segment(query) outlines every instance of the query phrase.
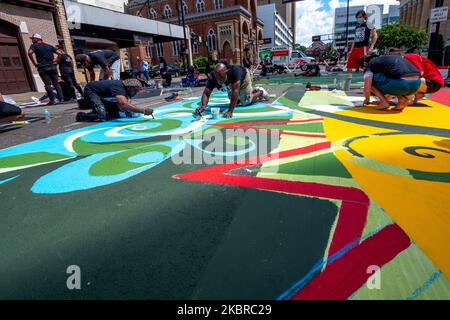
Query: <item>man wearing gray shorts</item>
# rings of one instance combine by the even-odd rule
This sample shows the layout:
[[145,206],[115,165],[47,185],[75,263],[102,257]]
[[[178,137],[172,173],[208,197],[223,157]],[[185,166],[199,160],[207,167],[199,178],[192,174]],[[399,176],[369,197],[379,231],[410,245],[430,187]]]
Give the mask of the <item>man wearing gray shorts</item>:
[[250,104],[261,98],[268,100],[268,94],[263,88],[252,88],[252,76],[249,70],[241,66],[235,65],[230,65],[225,62],[219,62],[216,66],[214,70],[210,75],[209,79],[203,93],[200,106],[196,109],[196,113],[201,114],[207,106],[211,94],[214,89],[226,90],[230,99],[230,104],[228,109],[224,116],[226,118],[231,118],[235,107],[239,103],[245,106]]
[[120,58],[118,54],[111,50],[98,50],[85,54],[79,54],[76,56],[76,60],[81,63],[83,67],[87,69],[89,72],[90,77],[89,81],[95,81],[95,77],[94,66],[98,65],[101,69],[99,80],[120,80]]

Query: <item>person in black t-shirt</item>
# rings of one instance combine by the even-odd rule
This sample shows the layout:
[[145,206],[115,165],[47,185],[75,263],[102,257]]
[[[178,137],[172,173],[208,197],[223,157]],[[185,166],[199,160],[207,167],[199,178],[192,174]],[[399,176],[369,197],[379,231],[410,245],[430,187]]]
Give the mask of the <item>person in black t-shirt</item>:
[[81,87],[78,83],[74,71],[74,66],[73,61],[71,56],[64,52],[63,46],[57,46],[57,50],[58,56],[57,61],[59,65],[59,69],[61,77],[65,84],[69,87],[70,93],[73,99],[77,99],[76,95],[75,88],[77,89],[81,96],[83,96],[83,91]]
[[88,70],[90,74],[90,81],[95,81],[95,77],[94,66],[98,65],[102,69],[100,73],[99,80],[120,80],[120,58],[114,51],[110,50],[98,50],[85,54],[78,54],[75,59],[82,64],[82,66]]
[[[368,16],[364,10],[359,10],[356,14],[357,24],[355,28],[355,36],[353,44],[351,49],[349,53],[347,64],[347,72],[350,73],[354,69],[359,69],[359,65],[360,59],[366,55],[370,55],[372,54],[378,37],[375,26],[368,21]],[[369,41],[370,37],[372,37],[371,41],[369,46]]]
[[209,97],[214,89],[226,90],[230,99],[230,104],[228,110],[224,115],[225,118],[231,118],[235,107],[239,103],[242,105],[248,105],[261,98],[268,100],[268,94],[263,88],[252,88],[252,77],[250,72],[244,67],[235,65],[229,65],[226,61],[222,61],[217,64],[214,70],[210,75],[209,79],[203,93],[200,106],[196,109],[195,113],[200,115],[205,109],[209,101]]
[[424,85],[426,86],[424,79],[421,79],[421,73],[409,61],[398,55],[388,55],[379,57],[375,56],[363,57],[361,60],[361,67],[365,67],[364,82],[364,93],[365,99],[364,104],[371,104],[370,97],[372,92],[380,99],[375,108],[379,110],[383,110],[388,109],[390,105],[387,96],[398,96],[398,102],[394,110],[401,111],[412,101],[410,96],[417,92]]
[[58,74],[55,62],[56,62],[55,55],[57,52],[56,48],[46,43],[42,40],[42,36],[38,34],[33,34],[30,38],[33,42],[28,51],[28,55],[32,63],[37,69],[42,80],[45,86],[45,89],[50,100],[47,105],[52,105],[56,104],[53,93],[53,88],[57,91],[60,102],[64,102],[63,93],[61,88],[58,82]]
[[[127,79],[125,80],[103,80],[90,82],[85,86],[84,95],[85,102],[94,110],[90,113],[79,112],[76,117],[76,121],[92,121],[99,120],[103,121],[114,118],[117,118],[119,110],[120,110],[126,113],[142,113],[146,115],[153,115],[153,109],[146,107],[139,107],[134,105],[129,102],[129,99],[138,93],[142,86],[139,80],[135,79]],[[105,101],[111,102],[106,105],[105,107]]]

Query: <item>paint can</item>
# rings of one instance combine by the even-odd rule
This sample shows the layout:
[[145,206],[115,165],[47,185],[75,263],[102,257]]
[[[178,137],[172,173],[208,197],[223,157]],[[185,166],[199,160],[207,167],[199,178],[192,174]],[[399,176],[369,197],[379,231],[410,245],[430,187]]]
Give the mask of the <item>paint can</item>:
[[212,107],[214,108],[211,108],[211,114],[213,119],[217,119],[220,113],[220,108],[216,107]]

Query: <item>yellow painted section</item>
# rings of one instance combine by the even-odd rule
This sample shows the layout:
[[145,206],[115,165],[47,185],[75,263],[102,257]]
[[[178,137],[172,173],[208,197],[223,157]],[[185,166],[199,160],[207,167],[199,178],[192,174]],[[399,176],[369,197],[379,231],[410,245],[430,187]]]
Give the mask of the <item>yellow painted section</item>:
[[369,135],[378,133],[393,132],[397,132],[394,130],[386,129],[357,124],[325,117],[324,120],[324,127],[326,134],[328,140],[333,142],[352,137],[364,135]]
[[401,113],[394,111],[382,111],[374,109],[370,107],[360,107],[336,112],[336,114],[344,115],[359,118],[387,122],[398,123],[410,125],[422,126],[445,129],[450,129],[450,107],[429,100],[425,100],[422,102],[430,107],[407,107]]
[[387,212],[390,216],[443,272],[448,279],[450,279],[450,234],[449,230],[450,222],[450,184],[418,180],[384,173],[367,168],[354,163],[351,154],[343,150],[338,150],[335,154],[351,173],[354,179],[371,198]]
[[[355,157],[351,153],[344,149],[335,150],[335,154],[352,175],[355,181],[367,195],[389,215],[408,235],[431,260],[438,269],[442,270],[446,278],[450,280],[450,183],[419,180],[401,174],[406,169],[437,173],[450,173],[450,153],[424,149],[415,151],[420,154],[429,154],[433,156],[428,158],[411,155],[404,150],[408,147],[424,147],[440,149],[450,152],[450,138],[419,134],[404,134],[381,136],[372,136],[376,134],[397,131],[357,124],[324,117],[324,128],[328,139],[333,142],[354,137],[370,135],[370,137],[355,140],[350,145],[354,150],[373,163],[379,162],[379,168],[373,169],[364,166],[364,162],[357,162]],[[403,124],[445,129],[450,130],[450,107],[427,100],[423,102],[431,107],[408,107],[401,113],[390,111],[379,111],[366,107],[336,112],[338,114],[364,119]],[[398,167],[399,174],[383,172],[383,164],[389,165],[390,169]]]
[[425,149],[415,151],[419,154],[429,154],[432,158],[417,156],[407,153],[404,149],[411,146],[436,148],[450,151],[450,147],[445,149],[439,146],[445,138],[428,135],[424,135],[416,134],[412,135],[406,134],[398,134],[400,135],[378,136],[374,136],[367,138],[358,139],[351,143],[349,146],[365,157],[402,168],[428,172],[434,172],[441,173],[450,172],[450,153],[441,152],[441,151]]

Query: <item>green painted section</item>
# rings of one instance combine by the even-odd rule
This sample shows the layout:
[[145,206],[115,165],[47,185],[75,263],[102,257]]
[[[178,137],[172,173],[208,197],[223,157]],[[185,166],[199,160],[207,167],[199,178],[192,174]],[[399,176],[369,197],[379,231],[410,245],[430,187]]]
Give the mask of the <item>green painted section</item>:
[[364,229],[362,233],[362,237],[367,236],[378,230],[379,230],[388,225],[394,223],[394,222],[382,208],[378,206],[375,202],[371,201],[368,211],[366,223]]
[[149,142],[134,142],[112,143],[94,143],[82,141],[80,137],[73,142],[72,146],[75,152],[80,156],[84,156],[94,154],[102,153],[119,151],[147,146]]
[[340,95],[345,96],[345,93],[341,93],[339,94],[327,91],[307,91],[302,99],[301,98],[300,105],[302,107],[307,107],[313,105],[338,105],[353,106],[353,103],[343,99],[341,99],[337,96]]
[[258,113],[271,112],[276,111],[275,109],[268,107],[264,107],[260,108],[247,108],[237,109],[233,112],[237,114],[254,113]]
[[267,117],[262,116],[260,117],[247,117],[244,119],[240,118],[242,119],[233,118],[222,121],[217,124],[221,124],[233,123],[246,122],[254,122],[261,121],[268,122],[266,121],[284,120],[288,120],[292,118],[289,116],[272,116],[268,119]]
[[274,125],[261,125],[251,126],[254,128],[262,128],[276,130],[280,130],[295,131],[299,132],[318,133],[323,133],[324,131],[322,122],[314,122],[312,123],[296,124]]
[[114,155],[113,155],[93,164],[89,171],[90,174],[94,176],[99,176],[114,175],[119,174],[135,169],[145,166],[151,163],[139,163],[129,162],[128,158],[144,153],[151,152],[161,152],[166,156],[171,150],[171,148],[163,145],[151,145],[144,148],[135,149],[127,151]]
[[[380,289],[369,289],[365,284],[350,298],[356,300],[379,300],[388,299],[393,300],[395,299],[402,300],[410,298],[414,293],[419,291],[421,293],[415,298],[420,299],[448,299],[450,296],[450,282],[442,275],[428,285],[426,283],[437,270],[431,262],[414,243],[409,248],[401,253],[393,260],[381,268],[381,284]],[[416,290],[421,287],[423,290]]]
[[148,129],[149,130],[129,130],[132,131],[136,131],[144,133],[148,133],[172,130],[180,127],[182,123],[182,121],[173,119],[164,119],[160,120],[153,120],[152,123],[160,123],[160,125],[156,127]]
[[280,165],[278,169],[278,173],[289,174],[297,175],[296,174],[316,176],[326,176],[348,178],[352,177],[345,167],[341,163],[334,155],[333,153],[326,153],[318,156]]
[[408,170],[414,179],[432,181],[449,183],[450,181],[450,172],[446,173],[427,172],[412,170]]
[[250,141],[251,140],[247,137],[230,137],[226,139],[226,143],[238,146],[248,146]]
[[23,154],[0,158],[0,168],[11,168],[23,166],[27,166],[35,164],[43,163],[65,159],[69,159],[71,157],[64,155],[60,154],[56,154],[44,152],[37,152],[33,153]]

